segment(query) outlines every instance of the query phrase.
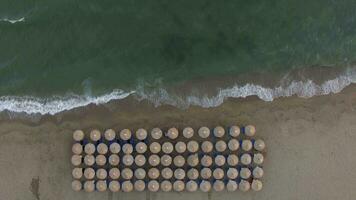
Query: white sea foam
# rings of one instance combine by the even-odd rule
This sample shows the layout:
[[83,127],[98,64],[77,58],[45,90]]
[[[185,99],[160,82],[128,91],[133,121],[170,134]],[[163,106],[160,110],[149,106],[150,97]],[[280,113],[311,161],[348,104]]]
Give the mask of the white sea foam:
[[301,97],[307,98],[318,95],[325,95],[339,92],[347,86],[356,82],[356,68],[346,72],[334,79],[326,81],[319,85],[310,80],[304,81],[293,81],[286,86],[281,86],[272,88],[264,87],[260,85],[248,84],[241,86],[237,85],[227,88],[219,90],[215,96],[200,96],[196,95],[182,96],[175,94],[171,94],[166,90],[161,88],[156,90],[147,92],[139,86],[136,91],[132,91],[126,92],[122,90],[115,90],[111,93],[96,97],[72,95],[64,97],[55,97],[44,99],[33,97],[22,97],[6,96],[0,97],[0,112],[6,110],[11,112],[33,114],[49,114],[53,115],[60,112],[93,104],[99,105],[107,103],[112,100],[118,100],[123,99],[133,94],[139,100],[146,99],[151,102],[156,106],[164,104],[172,105],[182,108],[186,108],[192,105],[204,107],[206,108],[219,106],[228,98],[243,98],[254,95],[265,101],[271,101],[276,98],[281,97],[286,97],[294,95]]
[[4,18],[0,19],[0,21],[3,21],[8,22],[13,24],[19,22],[24,22],[25,20],[25,19],[23,16],[22,18],[14,19]]

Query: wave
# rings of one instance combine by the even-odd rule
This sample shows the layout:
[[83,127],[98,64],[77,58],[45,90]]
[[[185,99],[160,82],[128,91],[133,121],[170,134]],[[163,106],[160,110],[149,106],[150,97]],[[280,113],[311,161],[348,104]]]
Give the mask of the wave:
[[0,111],[7,111],[19,113],[34,114],[48,114],[53,115],[57,113],[92,104],[98,105],[107,103],[110,101],[123,99],[131,95],[135,96],[137,100],[148,100],[156,106],[164,104],[175,106],[181,108],[187,108],[192,105],[206,108],[219,106],[228,98],[245,98],[249,96],[256,96],[262,100],[267,101],[272,101],[276,98],[283,97],[287,97],[295,95],[299,97],[307,98],[320,95],[325,95],[333,93],[337,93],[349,85],[356,82],[356,68],[347,70],[347,71],[334,79],[328,80],[318,85],[313,80],[299,81],[293,81],[289,84],[285,86],[280,86],[272,88],[253,84],[246,84],[242,86],[237,85],[227,88],[218,90],[217,94],[210,97],[205,95],[201,96],[196,95],[182,96],[171,94],[165,89],[161,88],[151,91],[145,91],[143,87],[139,87],[135,90],[126,92],[118,89],[111,92],[111,93],[96,97],[88,96],[71,95],[64,97],[54,97],[45,99],[33,97],[24,97],[8,96],[0,97]]
[[14,19],[4,18],[0,19],[0,21],[8,22],[12,24],[20,22],[24,22],[25,21],[25,17],[21,17],[23,18]]

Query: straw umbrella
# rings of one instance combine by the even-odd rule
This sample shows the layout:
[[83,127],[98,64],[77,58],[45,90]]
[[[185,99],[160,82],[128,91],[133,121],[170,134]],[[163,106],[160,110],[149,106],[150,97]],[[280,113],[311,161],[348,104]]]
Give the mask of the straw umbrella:
[[228,143],[228,148],[232,151],[237,151],[239,148],[239,141],[236,139],[230,139]]
[[147,137],[147,131],[145,129],[141,128],[137,130],[136,133],[136,138],[139,140],[145,140]]
[[236,166],[238,164],[239,160],[238,156],[234,154],[230,154],[227,158],[227,162],[229,166]]
[[99,130],[95,129],[91,131],[90,134],[90,139],[95,142],[99,140],[100,140],[101,136],[101,134]]
[[240,177],[244,179],[246,179],[250,178],[251,174],[251,173],[250,169],[246,168],[241,168],[240,173]]
[[183,156],[179,155],[175,157],[174,156],[173,162],[175,166],[180,167],[184,166],[185,162],[185,158]]
[[254,143],[254,148],[258,151],[263,151],[265,148],[265,144],[263,140],[259,139],[257,139]]
[[97,170],[96,173],[96,177],[99,179],[106,179],[107,175],[107,171],[105,169],[101,168]]
[[84,190],[87,192],[93,192],[95,189],[95,185],[94,181],[85,181],[84,186]]
[[96,182],[96,187],[99,192],[103,192],[107,190],[107,186],[106,181],[102,180],[100,180]]
[[216,180],[213,185],[214,190],[218,192],[222,192],[220,191],[224,190],[225,186],[224,182],[220,180]]
[[81,168],[75,168],[72,170],[72,174],[73,178],[78,179],[80,179],[83,175],[83,169]]
[[95,172],[93,168],[86,168],[84,171],[84,176],[86,179],[90,179],[89,180],[94,178],[95,176]]
[[149,159],[149,164],[152,166],[158,166],[160,163],[160,157],[158,155],[154,154],[150,156]]
[[131,192],[133,189],[133,183],[132,185],[131,181],[124,181],[122,184],[121,188],[123,192]]
[[122,150],[124,154],[131,154],[133,151],[133,146],[131,144],[127,143],[122,146]]
[[230,168],[226,171],[228,172],[226,173],[228,178],[231,179],[236,179],[238,176],[238,170],[235,168]]
[[134,183],[134,187],[136,191],[141,191],[139,192],[144,191],[145,187],[145,182],[142,180],[136,180]]
[[156,168],[150,168],[148,171],[148,177],[151,179],[158,179],[158,178],[160,175],[160,171]]
[[175,178],[180,180],[184,179],[186,174],[185,175],[185,171],[181,168],[177,168],[174,172],[174,176]]
[[221,138],[222,137],[225,135],[225,129],[223,127],[219,126],[218,126],[214,128],[213,132],[215,137]]
[[146,176],[146,171],[142,168],[137,168],[134,173],[134,174],[137,180],[138,179],[144,179]]
[[112,192],[118,192],[120,189],[120,185],[118,181],[111,181],[109,184],[109,190]]
[[73,180],[71,186],[72,184],[72,189],[75,191],[80,191],[82,188],[82,183],[78,180]]
[[141,154],[146,152],[147,148],[147,145],[143,142],[138,142],[135,147],[136,151],[136,152]]
[[250,183],[249,182],[245,180],[241,180],[239,184],[239,187],[240,191],[246,192],[247,191],[250,189]]
[[132,134],[130,130],[128,129],[124,129],[120,131],[120,135],[119,133],[121,139],[127,141],[125,140],[129,140],[130,139]]
[[112,129],[108,129],[104,132],[104,136],[107,141],[111,141],[115,139],[116,135],[115,131]]
[[237,190],[238,186],[236,182],[232,180],[229,180],[227,184],[226,183],[226,187],[227,191],[232,192]]
[[186,151],[186,147],[187,148],[185,143],[181,141],[180,141],[176,143],[175,148],[176,152],[180,153],[184,153]]
[[155,154],[159,153],[161,150],[161,146],[158,142],[154,142],[150,144],[149,148],[152,153]]
[[162,180],[160,187],[162,191],[167,192],[168,192],[172,190],[172,183],[170,181],[164,180],[163,182]]
[[112,166],[116,166],[120,163],[120,159],[118,155],[114,154],[113,154],[109,156],[109,164]]
[[194,180],[198,178],[199,177],[199,173],[197,169],[193,168],[192,168],[190,169],[189,169],[187,173],[187,177],[191,180]]
[[263,185],[261,181],[256,179],[254,179],[251,184],[251,186],[252,190],[256,191],[260,191],[262,189]]
[[225,141],[221,140],[219,141],[217,141],[215,145],[215,149],[219,152],[222,152],[226,150],[227,146]]
[[209,181],[203,180],[200,184],[200,190],[203,192],[209,192],[211,189],[211,183]]
[[119,179],[120,175],[120,170],[117,168],[112,168],[109,170],[109,174],[110,178],[114,180]]
[[186,183],[186,187],[187,191],[192,192],[193,192],[197,191],[198,187],[198,184],[194,181],[191,180]]
[[143,166],[146,162],[146,157],[144,155],[138,154],[140,155],[136,155],[135,160],[135,164],[138,166]]
[[229,130],[229,132],[230,136],[234,137],[238,137],[240,134],[240,127],[236,126],[231,126]]
[[201,168],[200,175],[203,179],[208,179],[212,176],[212,172],[210,168],[203,168],[202,170]]
[[103,155],[107,153],[108,151],[108,146],[104,143],[100,143],[97,147],[97,151],[98,153]]
[[106,157],[103,155],[97,155],[95,159],[96,163],[98,166],[102,166],[106,164]]
[[84,158],[84,162],[86,166],[90,166],[94,165],[95,161],[95,157],[92,155],[86,155]]
[[72,152],[77,155],[81,154],[83,151],[83,146],[79,143],[74,143],[72,147]]
[[243,165],[247,165],[251,164],[252,159],[250,154],[244,153],[246,154],[243,154],[240,158],[240,160]]
[[207,127],[201,127],[198,131],[198,135],[202,138],[208,138],[210,134],[210,129]]
[[253,162],[258,165],[262,165],[264,160],[264,158],[263,154],[259,153],[255,153],[257,154],[254,154],[253,158]]
[[149,191],[153,192],[157,192],[159,189],[159,185],[158,181],[154,180],[152,180],[148,182],[148,186],[147,187]]
[[184,137],[189,139],[189,138],[193,137],[194,133],[194,131],[191,127],[187,127],[183,129],[183,135]]
[[153,128],[151,132],[151,136],[152,138],[157,140],[161,138],[163,134],[162,135],[162,130],[158,128]]
[[131,154],[127,154],[123,156],[122,161],[125,166],[130,166],[134,163],[134,159],[132,155]]
[[81,130],[75,130],[73,133],[73,137],[74,141],[80,142],[81,141],[84,139],[84,132]]
[[204,141],[201,146],[203,152],[206,153],[210,153],[213,149],[213,144],[209,141]]
[[224,156],[222,155],[217,155],[214,160],[215,160],[215,164],[218,166],[223,166],[225,164],[226,160]]
[[128,180],[132,178],[133,177],[133,173],[131,169],[129,168],[125,168],[121,171],[121,175],[124,179]]
[[89,143],[85,145],[84,149],[85,153],[89,155],[94,154],[94,153],[96,149],[94,144],[90,143]]
[[204,155],[201,159],[201,165],[205,167],[210,167],[212,165],[213,161],[212,162],[212,157],[208,155]]
[[121,148],[120,144],[119,144],[115,142],[109,145],[111,146],[109,148],[111,153],[112,153],[116,154],[120,152]]
[[185,186],[184,182],[180,180],[178,180],[173,183],[173,187],[174,191],[180,192],[184,190]]
[[177,138],[179,134],[178,129],[173,127],[174,128],[171,128],[167,131],[166,136],[171,139],[176,139]]
[[71,157],[71,161],[72,165],[77,166],[79,166],[82,162],[82,156],[80,155],[74,155]]
[[199,163],[199,159],[198,154],[191,154],[193,155],[189,155],[187,159],[187,162],[189,166],[194,167],[198,165]]
[[263,169],[260,167],[255,167],[253,170],[252,175],[253,173],[253,177],[259,179],[263,177],[264,173]]
[[197,142],[193,140],[191,142],[190,140],[187,144],[187,148],[189,152],[194,153],[198,151],[199,150],[199,146],[198,142]]
[[161,164],[164,166],[168,166],[171,165],[172,161],[172,157],[168,155],[167,156],[166,154],[162,156],[160,160],[161,160]]
[[243,140],[241,146],[244,151],[246,151],[246,152],[251,150],[253,146],[251,141],[249,140]]
[[162,146],[162,151],[167,154],[170,154],[173,150],[174,148],[172,143],[168,142],[164,142]]
[[217,169],[214,169],[213,173],[213,177],[216,179],[220,179],[224,178],[224,170],[220,168],[215,168]]
[[252,125],[247,125],[245,128],[245,135],[250,137],[254,136],[256,132],[256,128]]
[[161,174],[164,179],[168,179],[172,178],[173,174],[173,172],[171,168],[164,168],[163,170],[162,168]]

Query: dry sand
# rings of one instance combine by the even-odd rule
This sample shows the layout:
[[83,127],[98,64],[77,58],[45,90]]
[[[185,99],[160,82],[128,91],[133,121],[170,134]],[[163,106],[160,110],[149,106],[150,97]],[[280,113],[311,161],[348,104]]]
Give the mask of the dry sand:
[[[187,110],[181,110],[168,106],[154,107],[145,101],[139,102],[129,99],[119,102],[112,102],[103,106],[91,106],[53,116],[48,116],[33,120],[7,119],[6,114],[1,114],[0,127],[0,200],[29,200],[104,199],[145,199],[164,200],[162,199],[183,200],[217,199],[221,200],[234,199],[255,199],[261,200],[268,199],[297,200],[317,199],[328,200],[341,199],[339,200],[356,199],[356,86],[352,85],[339,94],[304,99],[292,97],[278,99],[272,102],[264,102],[255,98],[250,98],[242,100],[228,100],[220,107],[208,109],[192,107]],[[234,124],[255,124],[258,130],[257,134],[267,142],[267,157],[264,165],[265,175],[263,179],[264,187],[261,192],[252,192],[192,193],[182,192],[162,193],[137,192],[131,193],[95,193],[74,192],[71,188],[71,166],[70,162],[72,138],[72,131],[79,128],[87,131],[93,128],[113,128],[117,129],[128,128],[146,128],[175,126],[179,128],[189,125],[196,128],[202,125],[207,125],[211,127],[217,125],[229,125]]]

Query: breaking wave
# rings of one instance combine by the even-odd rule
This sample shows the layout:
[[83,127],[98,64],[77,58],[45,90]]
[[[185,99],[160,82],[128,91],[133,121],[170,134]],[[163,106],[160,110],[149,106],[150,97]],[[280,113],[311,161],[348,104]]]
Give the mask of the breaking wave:
[[4,18],[0,19],[0,21],[8,22],[12,24],[20,22],[24,22],[25,20],[25,19],[23,16],[22,18],[14,19]]
[[285,86],[280,86],[272,88],[253,84],[246,84],[241,86],[237,85],[227,88],[221,89],[213,96],[199,96],[195,95],[181,96],[175,94],[171,94],[166,90],[162,88],[151,91],[146,91],[140,87],[133,91],[114,90],[111,93],[100,96],[87,96],[71,95],[63,97],[54,97],[45,99],[25,96],[24,97],[8,96],[0,97],[0,111],[7,111],[19,113],[36,114],[48,114],[53,115],[57,113],[92,104],[98,105],[107,103],[110,101],[123,99],[133,94],[139,100],[147,100],[151,102],[156,106],[167,104],[182,108],[187,108],[192,105],[206,108],[219,106],[228,98],[244,98],[250,96],[256,96],[262,100],[267,101],[272,101],[276,98],[295,95],[299,97],[307,98],[319,95],[325,95],[333,93],[337,93],[349,85],[356,82],[356,69],[351,69],[342,74],[334,79],[326,81],[318,85],[313,80],[299,81],[293,81],[289,84]]

